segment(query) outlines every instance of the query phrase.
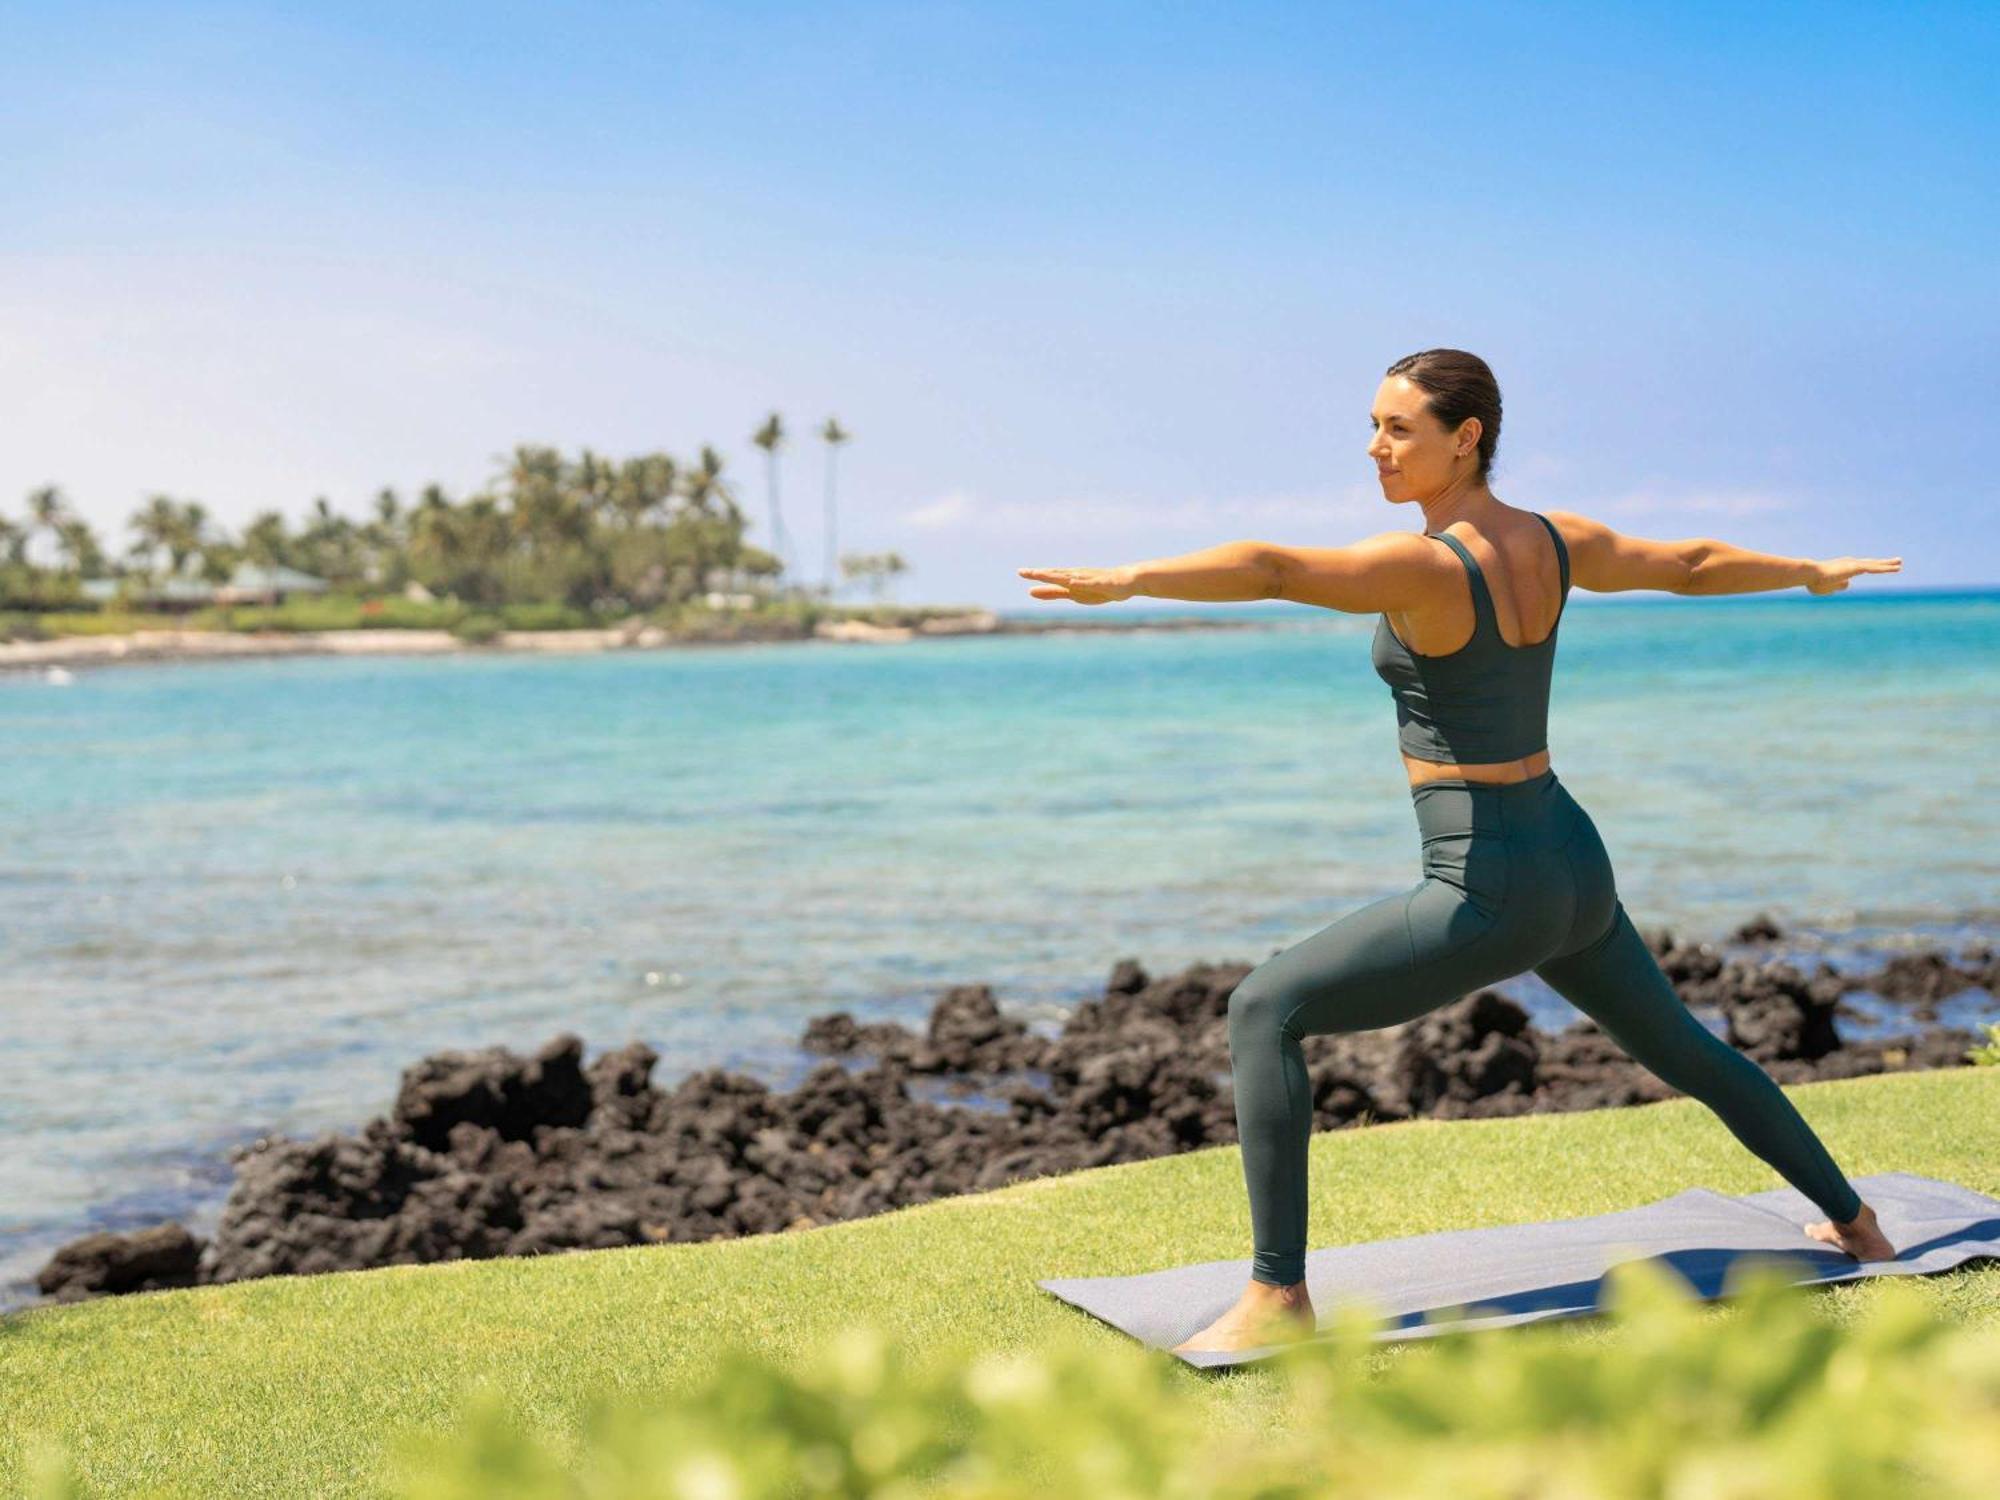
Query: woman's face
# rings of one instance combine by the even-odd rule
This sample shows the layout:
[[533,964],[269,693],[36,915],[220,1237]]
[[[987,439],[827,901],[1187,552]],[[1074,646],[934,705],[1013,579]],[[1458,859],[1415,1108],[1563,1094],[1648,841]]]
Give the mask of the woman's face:
[[1456,435],[1446,431],[1429,410],[1427,394],[1405,376],[1386,377],[1378,388],[1370,416],[1372,437],[1367,452],[1376,465],[1384,497],[1395,502],[1435,495],[1452,482],[1456,470],[1464,470],[1468,457],[1475,463],[1479,432],[1477,419],[1467,418]]

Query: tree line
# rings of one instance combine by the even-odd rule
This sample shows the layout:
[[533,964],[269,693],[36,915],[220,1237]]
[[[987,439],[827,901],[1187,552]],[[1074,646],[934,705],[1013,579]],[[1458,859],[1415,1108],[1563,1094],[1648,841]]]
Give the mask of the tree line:
[[748,524],[721,454],[707,444],[691,462],[660,451],[614,460],[585,448],[572,458],[551,446],[517,445],[497,481],[459,500],[432,483],[408,501],[393,488],[383,488],[362,520],[339,514],[322,495],[296,527],[277,510],[262,510],[237,534],[220,525],[201,502],[154,494],[126,520],[129,543],[117,558],[54,485],[32,490],[20,521],[0,512],[0,607],[57,608],[76,602],[82,580],[108,578],[150,583],[166,578],[225,583],[242,564],[296,569],[347,593],[401,593],[413,585],[472,604],[555,603],[596,610],[645,609],[686,602],[719,587],[770,596],[790,592],[831,597],[840,583],[866,582],[876,591],[907,568],[897,553],[836,555],[835,455],[851,435],[831,417],[818,433],[826,444],[824,569],[817,588],[787,581],[789,544],[780,507],[778,451],[787,436],[781,415],[773,412],[751,437],[767,457],[768,550],[746,541]]

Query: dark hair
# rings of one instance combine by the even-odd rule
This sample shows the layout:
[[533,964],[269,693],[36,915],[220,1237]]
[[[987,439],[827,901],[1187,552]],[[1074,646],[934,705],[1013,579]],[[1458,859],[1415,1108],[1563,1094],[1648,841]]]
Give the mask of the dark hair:
[[1429,349],[1399,359],[1386,370],[1385,377],[1404,376],[1427,394],[1427,407],[1448,432],[1453,432],[1468,418],[1479,418],[1481,429],[1478,445],[1478,477],[1483,481],[1490,476],[1501,425],[1501,398],[1497,382],[1485,361],[1470,352],[1453,349]]

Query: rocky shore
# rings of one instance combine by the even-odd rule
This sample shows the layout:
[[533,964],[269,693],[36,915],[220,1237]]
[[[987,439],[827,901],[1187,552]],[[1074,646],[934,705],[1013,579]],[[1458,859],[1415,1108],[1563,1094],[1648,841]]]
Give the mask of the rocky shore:
[[898,644],[926,637],[1066,633],[1084,631],[1210,630],[1260,628],[1269,622],[1209,617],[1093,621],[1018,619],[983,610],[956,615],[927,615],[904,624],[826,619],[812,624],[720,616],[700,627],[673,631],[639,622],[606,629],[502,631],[490,642],[471,643],[443,629],[368,628],[321,631],[142,630],[131,634],[66,636],[42,641],[0,641],[0,673],[137,663],[323,655],[427,655],[508,652],[567,654],[683,646],[815,640],[854,644]]
[[[692,1242],[802,1229],[1031,1178],[1235,1142],[1227,1047],[1227,999],[1252,964],[1202,964],[1157,977],[1127,959],[1114,966],[1101,995],[1078,1003],[1057,1035],[1043,1035],[1005,1012],[987,984],[953,986],[936,1001],[923,1032],[834,1012],[808,1021],[801,1046],[824,1059],[789,1093],[745,1075],[706,1068],[665,1089],[650,1078],[657,1054],[637,1040],[585,1063],[582,1039],[563,1033],[527,1057],[501,1048],[434,1054],[406,1069],[391,1109],[352,1134],[262,1139],[231,1154],[235,1178],[212,1239],[172,1221],[130,1233],[93,1232],[58,1249],[36,1278],[51,1301],[294,1274],[666,1242]],[[1729,936],[1747,957],[1657,931],[1645,937],[1685,1004],[1725,1022],[1727,1039],[1783,1083],[1966,1065],[1979,1033],[1934,1025],[1937,1003],[1968,988],[2000,986],[2000,955],[1991,946],[1894,954],[1872,975],[1842,975],[1822,961],[1814,974],[1762,951],[1783,935],[1762,915]],[[1499,992],[1485,988],[1398,1028],[1306,1038],[1317,1129],[1421,1117],[1451,1119],[1635,1105],[1676,1096],[1587,1020],[1550,1033]],[[1844,1042],[1838,1024],[1845,993],[1861,988],[1905,1008],[1914,1029],[1890,1039]]]

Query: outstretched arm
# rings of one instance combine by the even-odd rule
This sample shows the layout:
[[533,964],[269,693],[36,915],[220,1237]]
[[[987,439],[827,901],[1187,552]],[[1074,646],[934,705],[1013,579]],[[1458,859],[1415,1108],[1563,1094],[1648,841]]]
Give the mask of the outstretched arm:
[[1106,568],[1021,568],[1019,575],[1045,584],[1030,591],[1035,597],[1095,604],[1142,596],[1214,602],[1277,598],[1358,613],[1406,608],[1436,588],[1439,571],[1438,552],[1413,533],[1390,531],[1341,547],[1297,547],[1252,540],[1233,541],[1192,553]]
[[1713,538],[1657,540],[1627,535],[1579,513],[1553,510],[1545,513],[1562,533],[1570,555],[1573,585],[1596,592],[1654,589],[1686,595],[1738,594],[1803,586],[1816,595],[1842,590],[1858,574],[1900,572],[1901,557],[1809,559],[1761,553]]
[[1018,574],[1044,585],[1030,590],[1034,597],[1097,604],[1143,596],[1213,602],[1245,601],[1272,597],[1277,579],[1262,542],[1232,541],[1192,553],[1107,568],[1019,568]]

